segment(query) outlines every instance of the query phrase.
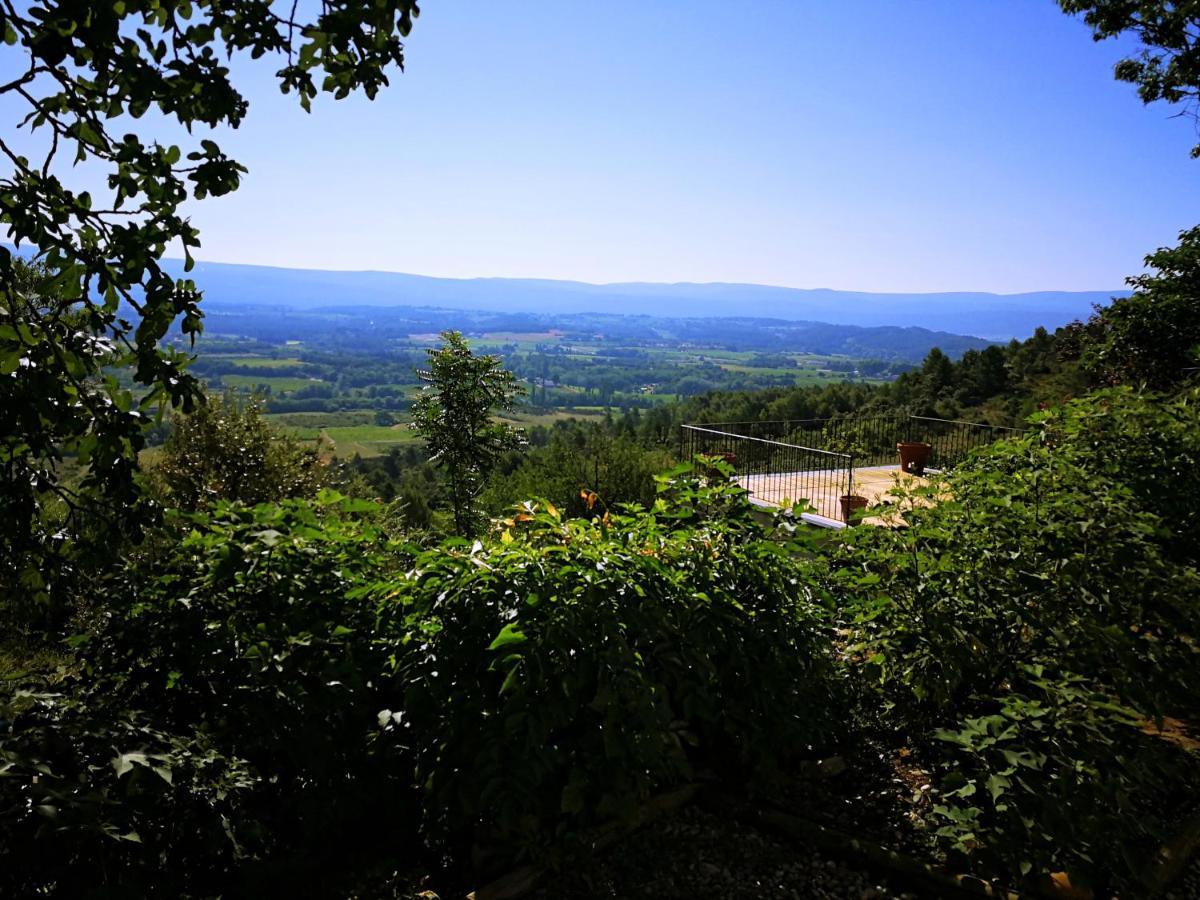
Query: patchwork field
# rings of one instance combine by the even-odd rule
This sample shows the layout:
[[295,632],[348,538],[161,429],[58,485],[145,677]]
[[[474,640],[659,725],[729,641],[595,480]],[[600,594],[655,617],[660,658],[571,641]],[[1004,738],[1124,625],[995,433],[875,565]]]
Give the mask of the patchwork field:
[[372,410],[355,410],[351,411],[325,412],[268,413],[267,418],[273,424],[286,430],[303,439],[316,439],[321,431],[331,428],[341,428],[375,425],[376,413]]
[[562,338],[565,333],[557,330],[548,330],[543,332],[524,332],[502,331],[486,332],[478,339],[484,341],[492,341],[504,343],[541,343],[556,342]]
[[353,411],[276,413],[267,414],[268,421],[295,437],[305,441],[315,441],[324,438],[332,444],[335,455],[341,458],[348,458],[357,454],[364,457],[378,456],[387,452],[391,447],[419,442],[419,438],[412,432],[406,421],[390,425],[376,424],[377,413],[372,410],[351,410]]
[[[569,419],[599,419],[609,410],[616,416],[633,409],[645,410],[714,391],[743,391],[826,384],[838,380],[873,381],[896,376],[877,361],[870,370],[886,377],[874,379],[854,374],[860,362],[841,355],[828,356],[779,347],[778,339],[765,331],[761,350],[725,343],[718,332],[704,340],[671,338],[670,329],[626,337],[601,326],[566,330],[551,326],[534,330],[461,327],[475,351],[496,354],[519,381],[525,406],[503,420],[520,427],[548,426]],[[215,350],[197,360],[196,371],[219,391],[222,387],[265,394],[270,421],[304,441],[330,441],[337,456],[376,456],[418,440],[406,426],[411,404],[421,388],[416,374],[427,362],[426,351],[441,338],[435,329],[412,328],[396,336],[375,334],[370,322],[362,322],[361,343],[327,342],[322,335],[305,341],[306,355],[302,360],[297,348],[232,334],[205,336]]]

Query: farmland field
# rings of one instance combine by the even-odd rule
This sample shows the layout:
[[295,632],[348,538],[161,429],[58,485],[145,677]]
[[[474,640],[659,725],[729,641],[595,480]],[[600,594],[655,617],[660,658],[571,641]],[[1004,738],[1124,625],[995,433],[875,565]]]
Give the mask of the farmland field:
[[265,387],[270,389],[271,393],[284,393],[294,391],[318,382],[308,378],[289,376],[256,376],[233,374],[225,374],[220,376],[220,380],[224,385],[242,390],[252,390]]
[[304,364],[300,359],[291,357],[279,358],[256,356],[220,356],[214,355],[211,359],[217,359],[244,367],[251,368],[258,368],[272,370],[278,370],[294,368]]
[[376,414],[373,410],[354,410],[335,412],[313,412],[269,413],[266,418],[273,424],[286,430],[303,439],[315,439],[323,429],[374,425]]
[[392,447],[420,442],[420,438],[404,423],[392,426],[368,425],[336,426],[320,429],[319,433],[332,442],[336,456],[343,459],[358,455],[362,457],[370,457],[386,454]]
[[563,332],[556,330],[549,330],[542,332],[517,332],[505,331],[487,332],[480,336],[479,341],[491,341],[505,343],[549,343],[558,341],[563,336]]
[[575,408],[549,411],[531,410],[524,410],[496,417],[501,421],[520,427],[530,427],[538,425],[551,425],[558,421],[573,419],[579,419],[583,420],[603,418],[603,410],[599,411],[594,408]]

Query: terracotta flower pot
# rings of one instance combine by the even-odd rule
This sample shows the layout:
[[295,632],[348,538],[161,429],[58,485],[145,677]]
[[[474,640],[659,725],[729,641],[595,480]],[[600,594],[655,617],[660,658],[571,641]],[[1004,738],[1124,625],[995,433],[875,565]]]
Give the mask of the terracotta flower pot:
[[839,499],[843,521],[849,525],[853,525],[857,524],[855,520],[854,513],[867,507],[868,503],[868,498],[858,495],[842,495]]
[[932,448],[929,443],[921,442],[901,442],[896,445],[899,453],[901,471],[923,477],[927,461]]

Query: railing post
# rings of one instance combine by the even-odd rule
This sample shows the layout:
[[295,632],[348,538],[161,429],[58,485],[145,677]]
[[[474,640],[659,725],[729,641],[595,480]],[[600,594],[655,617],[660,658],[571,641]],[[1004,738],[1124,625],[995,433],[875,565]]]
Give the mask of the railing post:
[[[847,487],[846,496],[854,496],[853,484],[854,464],[854,456],[852,452],[846,461],[847,469]],[[844,514],[846,523],[849,524],[851,512],[848,504]]]

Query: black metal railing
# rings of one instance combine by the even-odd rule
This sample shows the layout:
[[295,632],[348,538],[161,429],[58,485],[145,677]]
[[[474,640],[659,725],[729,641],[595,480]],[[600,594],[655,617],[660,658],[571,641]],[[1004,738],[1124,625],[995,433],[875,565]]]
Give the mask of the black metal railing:
[[911,430],[909,440],[926,442],[931,445],[928,467],[943,471],[951,469],[963,461],[974,450],[1006,438],[1015,437],[1024,433],[1022,429],[963,421],[921,416],[909,416]]
[[926,467],[943,472],[962,462],[972,450],[1020,433],[1020,429],[910,414],[868,417],[843,416],[820,419],[710,423],[683,426],[681,451],[685,459],[700,454],[723,457],[733,468],[736,476],[758,501],[777,505],[785,501],[810,500],[820,513],[830,518],[845,519],[836,498],[853,493],[855,469],[898,464],[897,444],[901,442],[924,442],[931,445]]
[[841,517],[836,507],[838,497],[852,493],[854,458],[848,454],[799,445],[762,437],[719,430],[719,427],[684,425],[683,430],[683,456],[689,459],[699,455],[721,458],[732,467],[737,481],[748,490],[753,501],[775,506],[805,500],[811,502],[818,512],[829,517]]

